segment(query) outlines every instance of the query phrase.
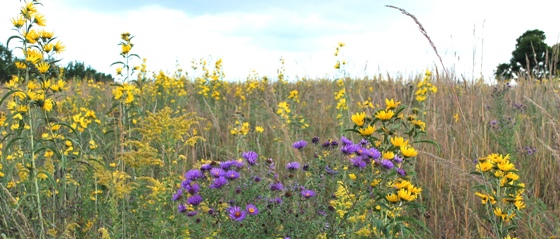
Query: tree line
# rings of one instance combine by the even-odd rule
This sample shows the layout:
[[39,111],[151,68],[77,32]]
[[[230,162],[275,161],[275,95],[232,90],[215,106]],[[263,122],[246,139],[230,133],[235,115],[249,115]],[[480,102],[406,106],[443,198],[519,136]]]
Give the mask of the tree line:
[[560,44],[558,43],[552,46],[549,46],[545,43],[546,37],[544,32],[535,28],[534,30],[528,30],[516,39],[516,44],[511,57],[509,63],[502,63],[497,66],[494,73],[497,80],[502,80],[515,79],[520,77],[541,79],[554,77],[559,75],[560,65],[560,59],[559,55],[560,51]]
[[[92,79],[97,82],[110,82],[114,81],[113,75],[100,72],[88,65],[86,66],[84,62],[76,61],[72,62],[68,62],[64,68],[63,66],[64,75],[63,73],[65,79]],[[9,81],[12,77],[12,75],[17,75],[17,69],[15,63],[18,59],[14,56],[11,50],[0,44],[0,82],[5,82]],[[59,70],[54,68],[49,70],[51,74],[54,74],[54,71]]]

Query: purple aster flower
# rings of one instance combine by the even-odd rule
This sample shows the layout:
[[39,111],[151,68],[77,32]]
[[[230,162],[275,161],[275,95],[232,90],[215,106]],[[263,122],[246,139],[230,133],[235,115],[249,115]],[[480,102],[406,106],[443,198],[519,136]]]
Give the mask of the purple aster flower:
[[248,152],[244,152],[242,155],[243,158],[246,159],[249,164],[252,165],[256,164],[256,161],[258,157],[258,154],[256,152],[250,151]]
[[249,215],[257,215],[259,212],[258,208],[254,205],[253,204],[249,204],[246,206],[246,210]]
[[311,142],[316,145],[317,145],[320,140],[319,137],[316,136],[312,138]]
[[280,182],[275,182],[277,183],[273,183],[270,185],[270,189],[273,191],[282,191],[283,189],[283,184]]
[[362,159],[361,160],[367,164],[371,163],[371,159],[366,155],[357,156]]
[[238,221],[239,221],[243,220],[246,216],[246,212],[245,211],[240,209],[240,207],[234,206],[232,207],[230,207],[228,211],[229,211],[229,215],[231,219]]
[[300,165],[300,163],[296,162],[291,162],[287,164],[286,167],[289,170],[295,170],[299,169]]
[[179,213],[183,213],[183,212],[187,211],[187,209],[185,205],[181,203],[181,204],[178,205],[178,211]]
[[364,147],[368,145],[369,143],[366,139],[362,139],[360,142],[360,144]]
[[404,159],[403,158],[398,156],[399,155],[395,155],[393,159],[394,162],[397,163],[402,163]]
[[205,171],[207,171],[213,168],[212,167],[210,164],[203,164],[202,166],[201,164],[200,170]]
[[235,160],[233,166],[234,166],[238,169],[242,169],[245,165],[246,164],[242,161],[239,161]]
[[222,187],[223,185],[227,184],[228,181],[227,180],[224,176],[220,176],[220,177],[214,179],[210,186],[208,187],[218,189]]
[[191,184],[191,180],[187,179],[183,180],[181,182],[181,187],[185,189],[187,189],[187,187]]
[[365,148],[361,147],[357,145],[357,149],[355,151],[356,154],[359,155],[363,155],[367,153],[368,151],[369,153],[369,150]]
[[300,150],[308,144],[305,140],[301,140],[296,142],[291,146],[294,148]]
[[397,173],[398,173],[402,176],[406,176],[406,173],[404,169],[400,168],[396,168]]
[[282,203],[282,199],[278,197],[276,198],[275,198],[268,200],[272,203],[276,204],[280,204]]
[[352,141],[347,138],[343,136],[342,136],[340,140],[343,146],[350,145],[354,144],[353,143]]
[[346,154],[348,154],[346,155],[351,154],[357,151],[359,147],[358,145],[352,144],[349,144],[345,145],[340,149],[342,153]]
[[360,168],[361,169],[366,167],[367,166],[366,162],[363,161],[361,157],[355,157],[350,160],[352,164],[356,167]]
[[233,170],[230,170],[226,172],[225,176],[230,180],[234,180],[240,177],[240,175],[237,171]]
[[326,166],[326,170],[327,174],[332,175],[334,175],[338,173],[338,171],[332,169],[328,166]]
[[315,196],[315,192],[312,190],[305,189],[307,190],[303,190],[302,189],[301,194],[304,198],[308,198],[313,197]]
[[198,212],[196,211],[191,211],[187,213],[187,216],[192,217],[198,214]]
[[220,167],[224,170],[229,170],[235,163],[236,162],[232,160],[228,160],[228,161],[221,162],[219,163]]
[[330,147],[331,143],[330,141],[327,141],[323,143],[322,146],[323,147],[327,148]]
[[394,165],[390,160],[381,159],[383,160],[380,160],[380,164],[387,169],[391,169],[395,166]]
[[185,188],[188,193],[192,195],[198,193],[200,190],[200,186],[198,184],[194,183],[187,184]]
[[185,178],[193,181],[197,179],[199,179],[204,178],[204,174],[198,169],[192,169],[185,173]]
[[332,148],[334,148],[338,147],[339,143],[336,141],[331,141],[330,145],[331,145]]
[[224,169],[220,168],[213,168],[210,170],[210,174],[214,177],[217,178],[225,175],[225,173]]
[[375,160],[379,158],[380,156],[381,158],[381,154],[380,151],[375,148],[369,148],[368,151],[367,155],[371,158]]
[[187,199],[187,203],[191,205],[195,205],[195,206],[200,204],[201,203],[203,199],[199,194],[196,194],[192,196]]
[[258,176],[254,176],[253,180],[256,182],[260,182],[261,180],[262,179]]
[[176,193],[173,194],[172,199],[174,201],[176,201],[182,198],[183,192],[183,190],[182,189],[178,189]]

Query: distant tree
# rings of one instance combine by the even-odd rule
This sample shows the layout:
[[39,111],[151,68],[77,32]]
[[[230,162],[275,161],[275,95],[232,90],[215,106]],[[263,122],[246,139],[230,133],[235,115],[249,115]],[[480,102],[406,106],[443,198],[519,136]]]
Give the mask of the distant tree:
[[90,79],[94,79],[94,81],[98,81],[107,82],[113,81],[113,78],[111,74],[105,74],[97,71],[90,66],[86,67],[84,63],[77,61],[69,62],[64,69],[65,74],[64,74],[67,79],[72,79],[76,78],[79,79],[83,79],[87,78]]
[[15,60],[13,57],[12,51],[0,44],[0,82],[5,82],[12,78],[10,77],[17,74],[17,69],[14,63],[14,59]]
[[550,61],[552,54],[552,48],[545,43],[546,37],[543,31],[537,29],[533,30],[528,30],[516,39],[516,47],[512,54],[509,64],[507,63],[503,63],[497,66],[495,73],[496,79],[511,78],[515,72],[515,74],[523,73],[532,75],[541,78],[550,73],[551,66]]

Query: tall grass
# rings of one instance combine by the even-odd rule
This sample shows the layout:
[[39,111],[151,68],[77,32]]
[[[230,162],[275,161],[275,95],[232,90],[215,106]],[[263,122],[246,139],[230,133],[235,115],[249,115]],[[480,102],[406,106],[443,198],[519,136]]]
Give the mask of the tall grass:
[[[0,179],[0,233],[3,237],[124,238],[160,237],[173,238],[186,237],[185,230],[194,225],[184,225],[170,197],[180,183],[184,172],[204,162],[234,160],[243,152],[254,150],[282,165],[294,161],[305,163],[308,159],[290,149],[294,141],[320,136],[323,140],[336,139],[343,135],[354,140],[361,139],[343,130],[353,127],[351,116],[356,112],[365,112],[370,115],[385,106],[386,99],[397,99],[410,106],[404,113],[425,112],[419,116],[426,124],[425,133],[440,146],[419,145],[415,168],[414,181],[423,189],[418,200],[426,209],[413,212],[430,230],[417,230],[422,238],[476,238],[497,236],[473,187],[485,183],[479,176],[472,174],[479,159],[494,152],[509,153],[521,179],[525,183],[526,207],[519,216],[517,238],[530,238],[559,236],[560,144],[560,123],[558,119],[560,103],[558,80],[552,79],[536,82],[520,79],[514,88],[504,84],[488,85],[480,81],[460,82],[454,80],[453,72],[428,77],[438,90],[421,103],[415,100],[418,84],[426,77],[420,75],[410,79],[396,79],[382,75],[359,79],[346,77],[342,69],[346,63],[335,59],[339,73],[337,79],[299,79],[291,82],[284,80],[283,59],[279,66],[278,75],[271,78],[254,74],[241,82],[225,82],[221,59],[200,59],[188,76],[180,69],[171,74],[145,71],[151,59],[143,60],[138,68],[132,66],[138,55],[132,54],[131,34],[123,34],[120,70],[125,82],[112,84],[95,82],[90,79],[74,79],[68,82],[62,81],[60,72],[52,74],[39,70],[36,62],[20,61],[20,75],[3,85],[0,121],[1,144]],[[45,106],[46,99],[31,93],[41,90],[57,105],[51,109]],[[24,109],[11,107],[11,101],[28,106]],[[23,46],[32,43],[22,37]],[[19,114],[24,114],[26,121],[21,120]]]

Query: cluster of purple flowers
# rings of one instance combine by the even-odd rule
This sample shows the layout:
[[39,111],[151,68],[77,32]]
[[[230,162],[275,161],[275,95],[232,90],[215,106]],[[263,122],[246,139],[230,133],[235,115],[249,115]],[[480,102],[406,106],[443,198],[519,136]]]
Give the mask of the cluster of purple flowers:
[[[350,163],[355,167],[361,169],[365,168],[373,161],[379,165],[389,170],[394,168],[400,175],[405,176],[406,174],[405,170],[394,166],[400,164],[404,161],[403,157],[400,157],[396,154],[393,159],[389,160],[381,158],[381,152],[377,149],[373,147],[366,147],[370,144],[367,140],[363,139],[358,143],[354,143],[349,139],[343,136],[342,136],[340,140],[341,145],[340,150],[341,153],[348,156],[353,155],[350,158]],[[325,147],[333,146],[333,142],[337,141],[328,141],[322,145]],[[328,174],[336,174],[336,171],[332,170],[327,166],[326,170]],[[338,146],[338,143],[334,144],[334,145]]]
[[252,204],[248,204],[245,210],[243,210],[239,207],[237,206],[233,206],[229,207],[228,211],[229,213],[229,217],[234,220],[239,221],[243,220],[246,216],[247,214],[252,215],[257,215],[259,212],[258,208],[254,205]]
[[[199,180],[210,180],[209,188],[218,189],[232,181],[238,179],[240,176],[239,170],[244,169],[245,163],[241,161],[230,160],[214,164],[204,164],[198,169],[192,169],[185,173],[184,178],[185,178],[181,183],[181,187],[172,196],[172,201],[177,201],[181,199],[185,196],[187,196],[186,203],[180,203],[178,207],[178,212],[187,212],[187,205],[196,206],[203,202],[203,197],[199,194],[200,190]],[[255,165],[259,155],[254,152],[247,152],[242,154],[249,165]],[[191,211],[186,215],[191,216],[197,215],[197,211]]]

